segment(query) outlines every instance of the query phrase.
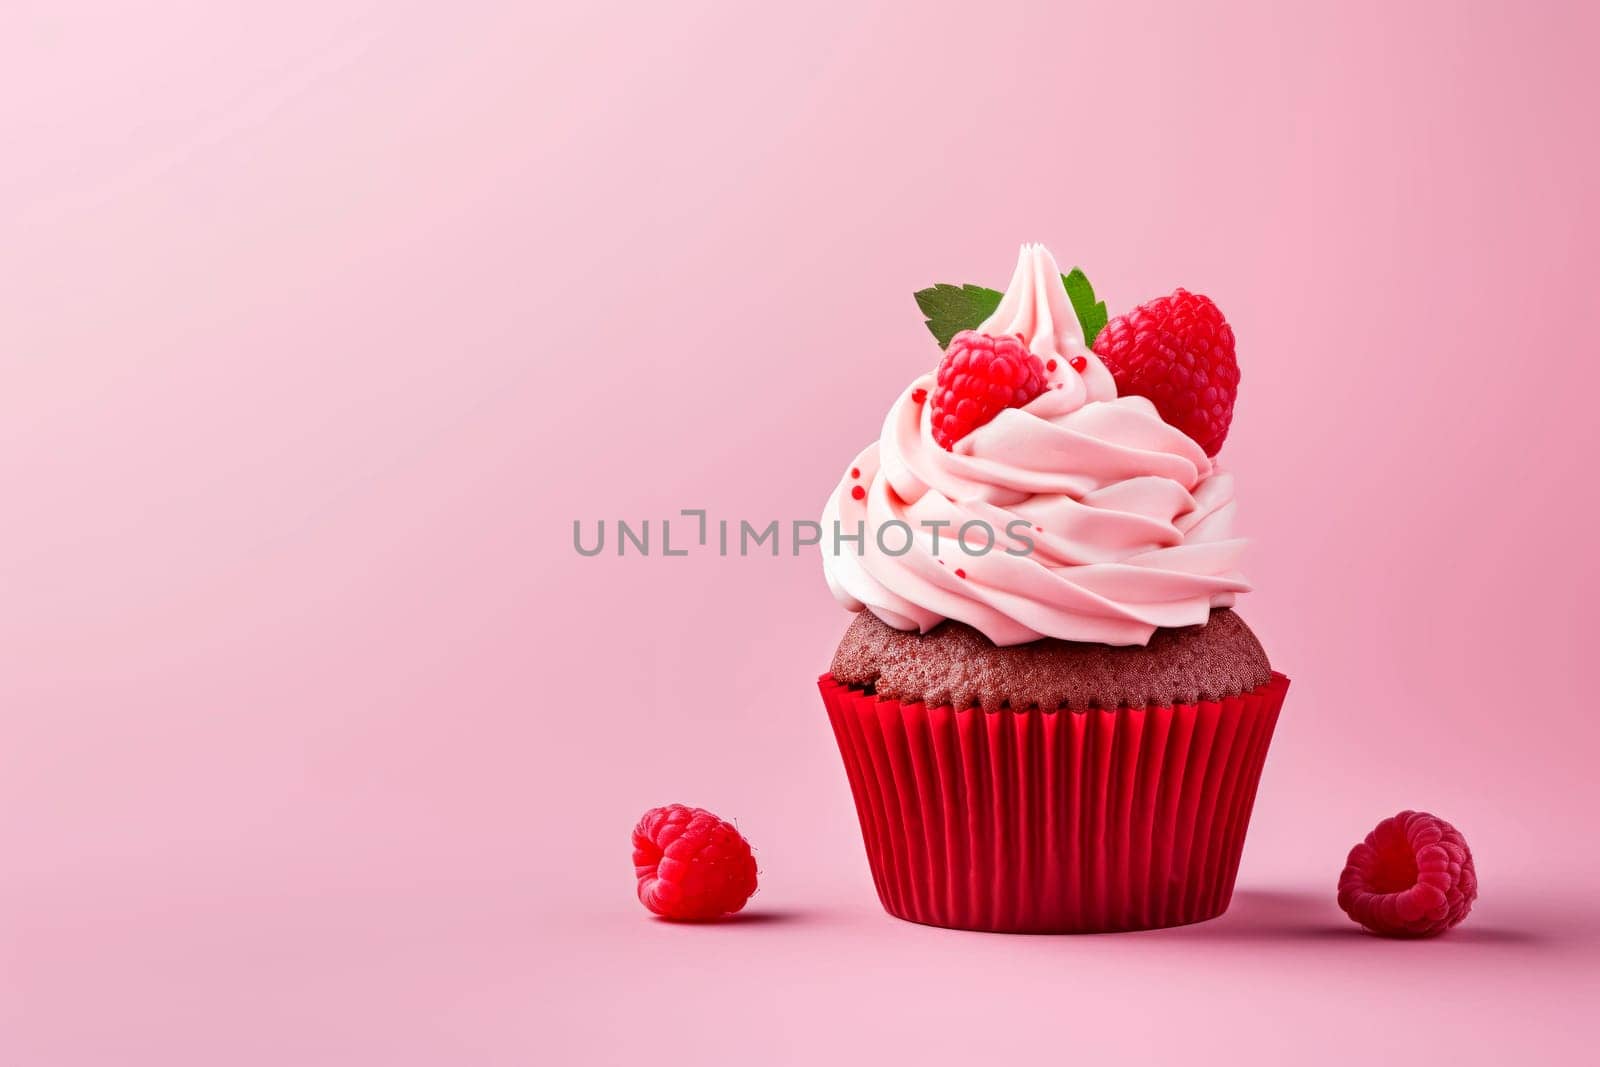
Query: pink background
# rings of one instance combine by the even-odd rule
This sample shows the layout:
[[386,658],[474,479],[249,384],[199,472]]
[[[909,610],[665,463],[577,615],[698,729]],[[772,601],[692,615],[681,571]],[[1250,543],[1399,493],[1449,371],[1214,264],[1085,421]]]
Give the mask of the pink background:
[[[1597,249],[1592,12],[1584,5],[1240,5],[1028,4],[653,5],[340,3],[88,5],[29,0],[0,34],[0,248],[0,1061],[10,1064],[808,1063],[874,1058],[973,1064],[1024,1053],[1161,1061],[1559,1060],[1588,1046],[1581,985],[1597,978],[1594,667]],[[1181,284],[1215,296],[1239,335],[1243,396],[1224,458],[1237,471],[1255,589],[1241,607],[1294,685],[1265,775],[1232,911],[1199,928],[1105,938],[1014,938],[931,931],[886,918],[873,897],[846,785],[813,685],[845,623],[815,558],[578,559],[570,521],[656,517],[699,505],[729,519],[810,518],[901,385],[936,359],[909,293],[936,280],[1003,283],[1023,239],[1084,266],[1116,312]],[[1484,894],[1468,924],[1440,942],[1396,945],[1361,936],[1332,904],[1343,853],[1379,818],[1409,805],[1433,809],[1461,826],[1477,853]],[[652,923],[633,900],[627,831],[645,808],[677,799],[732,816],[758,846],[764,885],[746,920],[708,929]]]

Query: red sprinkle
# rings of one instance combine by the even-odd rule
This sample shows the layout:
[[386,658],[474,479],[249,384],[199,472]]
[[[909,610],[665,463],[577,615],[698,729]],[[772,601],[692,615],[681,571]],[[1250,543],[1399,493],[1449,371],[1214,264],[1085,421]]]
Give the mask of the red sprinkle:
[[927,390],[920,388],[913,390],[912,397],[913,402],[919,404],[924,402],[927,396]]
[[856,500],[860,500],[864,498],[865,494],[865,490],[862,486],[858,485],[852,488],[851,493],[852,498]]
[[1080,372],[1086,368],[1087,362],[1086,358],[1080,355],[1074,357],[1070,360],[1070,364],[1073,369]]
[[955,572],[956,577],[964,579],[966,576],[966,572],[962,569],[958,568]]

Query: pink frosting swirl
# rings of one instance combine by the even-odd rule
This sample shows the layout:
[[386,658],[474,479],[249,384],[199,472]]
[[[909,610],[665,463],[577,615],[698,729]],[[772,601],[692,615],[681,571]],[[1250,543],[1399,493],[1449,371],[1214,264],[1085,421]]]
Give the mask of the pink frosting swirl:
[[1218,470],[1197,443],[1161,419],[1151,403],[1143,397],[1117,397],[1113,377],[1086,346],[1051,255],[1038,245],[1023,247],[1016,274],[998,310],[978,329],[993,335],[1020,334],[1041,359],[1055,361],[1044,392],[1025,407],[1005,410],[946,451],[933,441],[929,410],[935,375],[929,372],[909,385],[889,411],[880,439],[858,454],[824,509],[822,547],[827,580],[836,597],[851,610],[869,609],[890,626],[925,632],[947,618],[968,623],[1002,646],[1047,637],[1120,645],[1145,644],[1156,628],[1197,624],[1248,587],[1236,568],[1245,543],[1230,534],[1235,509],[1232,476]]

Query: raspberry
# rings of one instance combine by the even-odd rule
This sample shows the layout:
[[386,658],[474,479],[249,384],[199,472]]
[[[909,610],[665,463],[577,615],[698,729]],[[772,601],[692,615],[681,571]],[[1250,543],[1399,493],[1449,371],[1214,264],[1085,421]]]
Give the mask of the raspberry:
[[1128,313],[1110,320],[1097,336],[1092,346],[1114,377],[1120,395],[1142,395],[1153,402],[1162,418],[1197,442],[1210,457],[1218,454],[1231,423],[1240,375],[1235,356],[1234,333],[1210,298],[1179,289],[1169,296],[1150,301]]
[[704,920],[739,911],[757,888],[757,868],[749,845],[736,828],[706,810],[675,804],[646,811],[632,833],[639,900],[647,909],[669,920]]
[[1445,821],[1427,813],[1404,811],[1382,822],[1351,850],[1338,884],[1338,905],[1354,920],[1377,935],[1412,938],[1434,936],[1456,925],[1467,916],[1477,895],[1477,881],[1471,852],[1461,834]]
[[931,405],[932,431],[936,442],[948,452],[955,443],[1008,407],[1020,407],[1038,396],[1044,389],[1044,367],[1039,357],[1028,351],[1021,339],[1015,336],[993,337],[968,330],[956,334],[938,365],[935,391]]

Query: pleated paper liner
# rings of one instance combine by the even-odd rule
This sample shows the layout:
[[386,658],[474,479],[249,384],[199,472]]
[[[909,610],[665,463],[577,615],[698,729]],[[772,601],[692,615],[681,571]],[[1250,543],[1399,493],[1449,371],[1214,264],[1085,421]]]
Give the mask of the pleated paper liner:
[[1289,681],[1275,672],[1269,683],[1219,702],[1081,711],[951,709],[881,699],[823,676],[819,683],[850,781],[877,893],[889,913],[914,922],[972,930],[1020,932],[1097,932],[1157,928],[1201,921],[1221,914],[1229,903],[1261,770]]

